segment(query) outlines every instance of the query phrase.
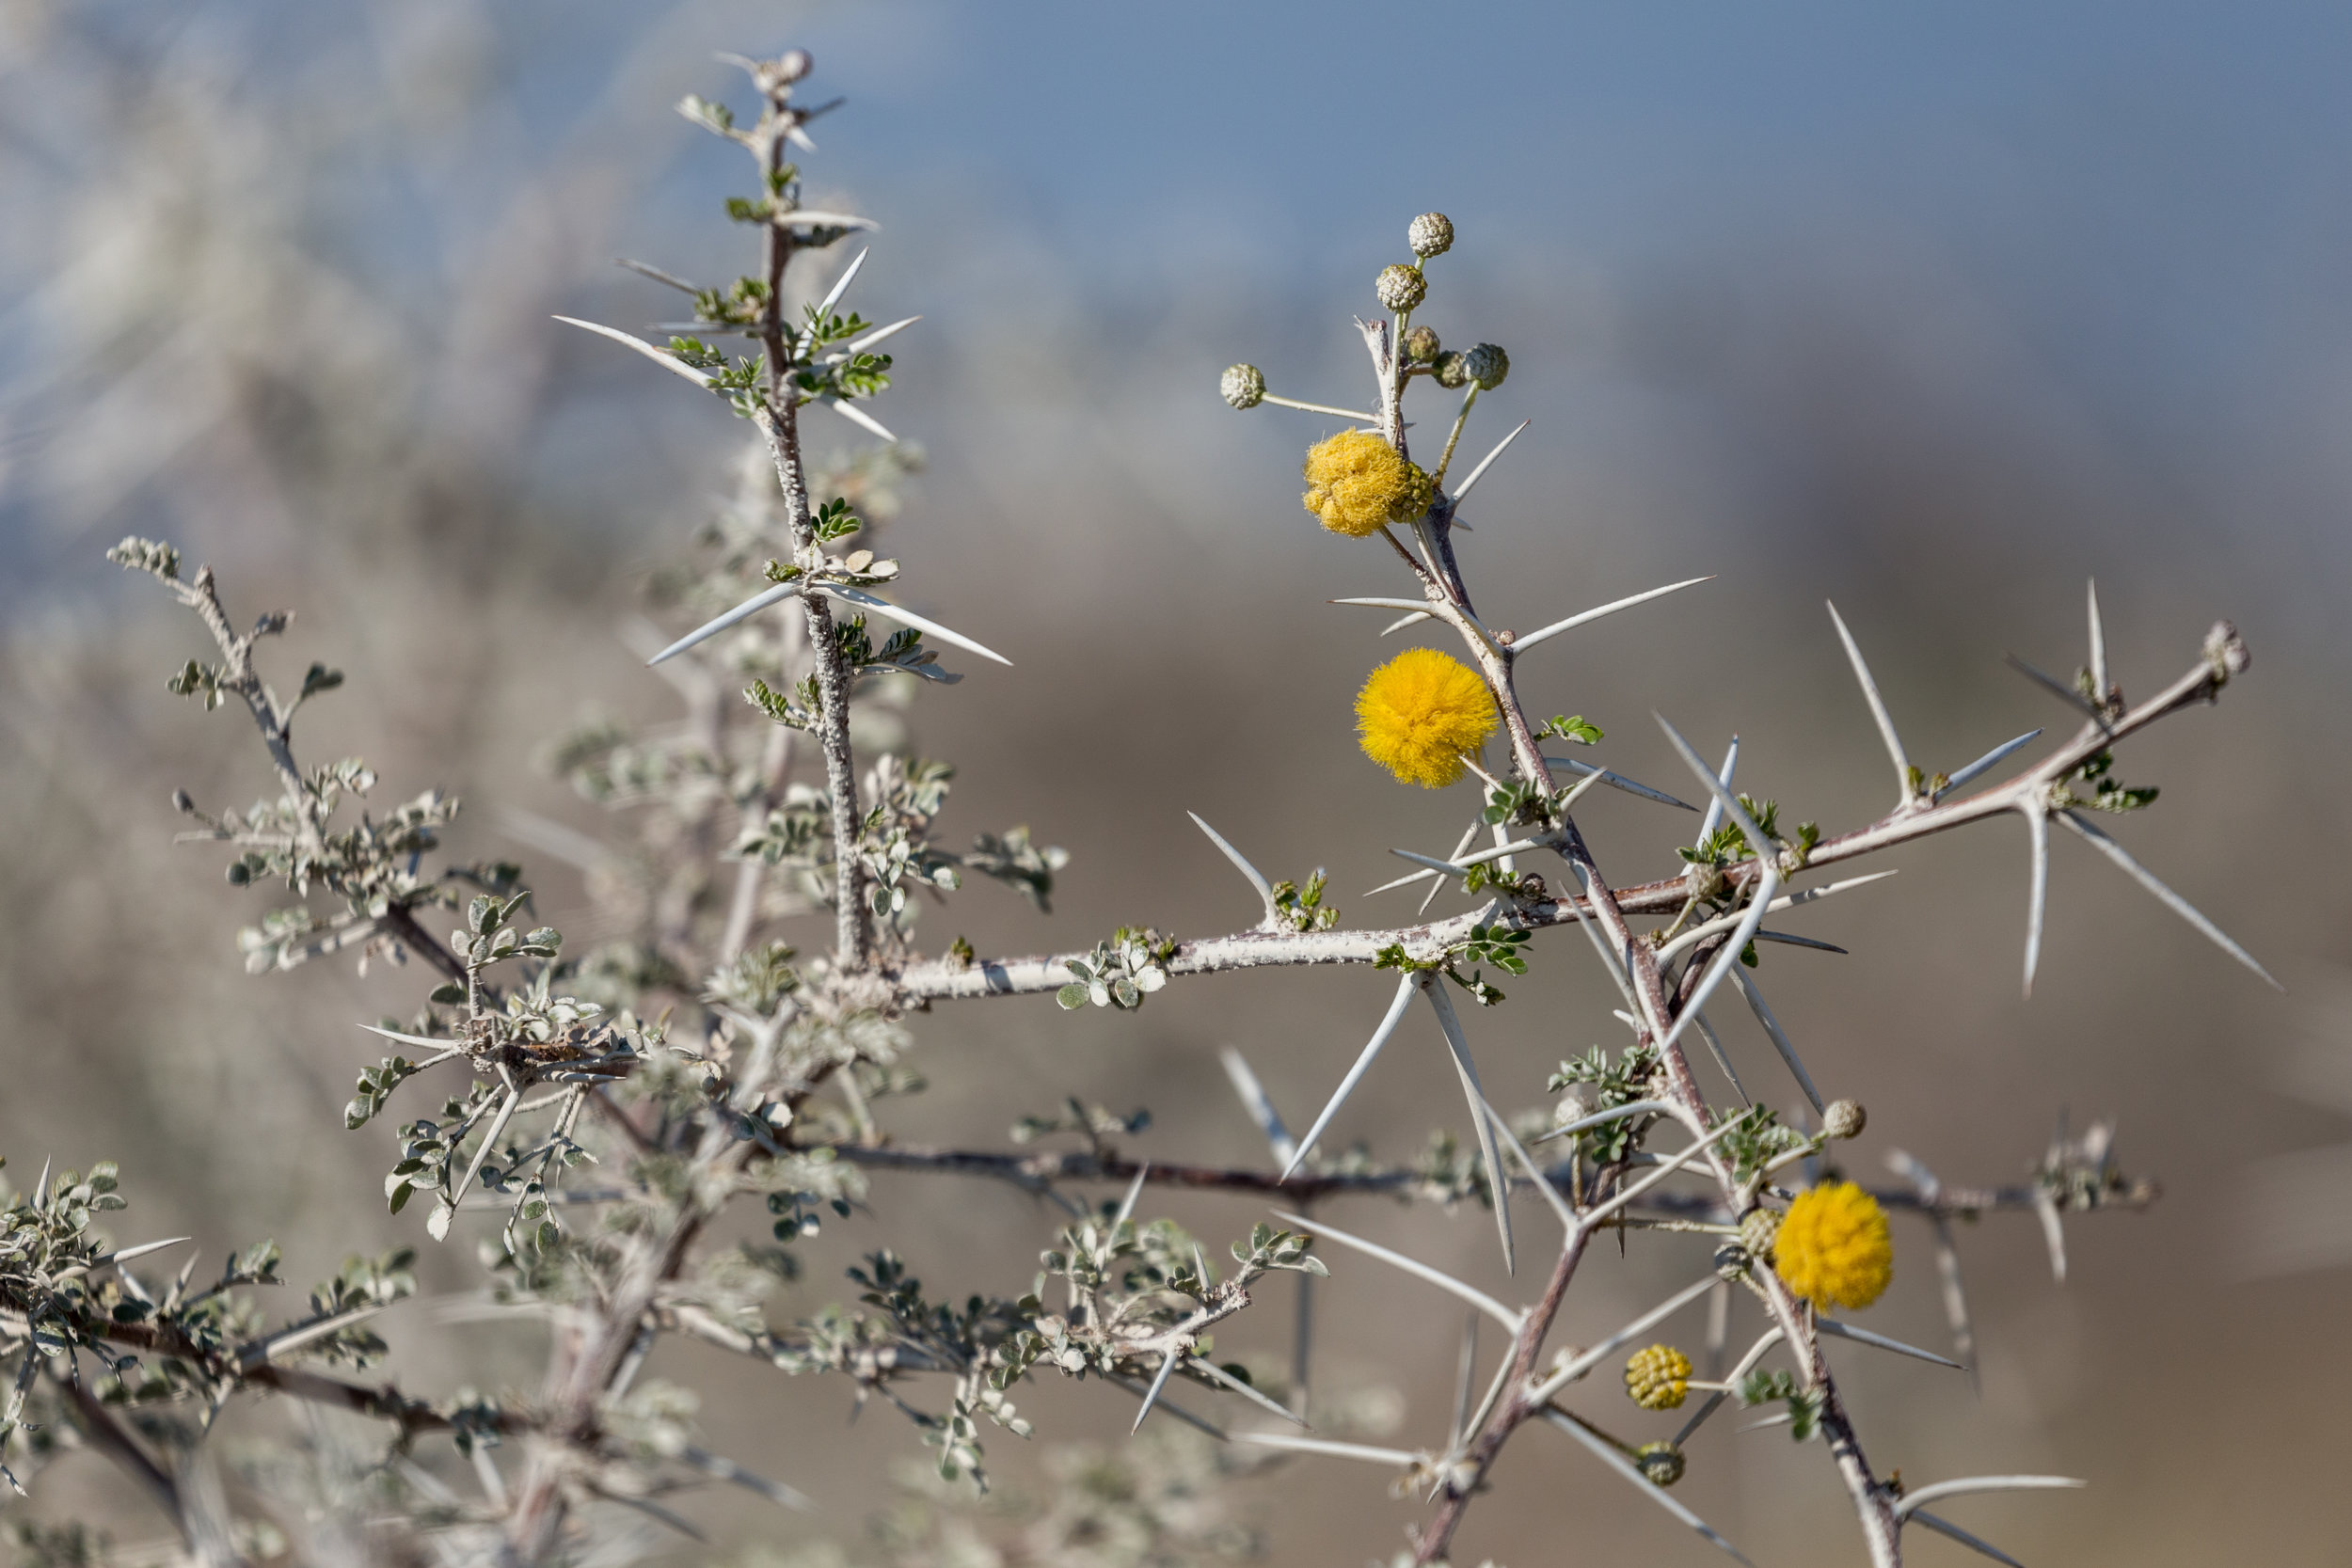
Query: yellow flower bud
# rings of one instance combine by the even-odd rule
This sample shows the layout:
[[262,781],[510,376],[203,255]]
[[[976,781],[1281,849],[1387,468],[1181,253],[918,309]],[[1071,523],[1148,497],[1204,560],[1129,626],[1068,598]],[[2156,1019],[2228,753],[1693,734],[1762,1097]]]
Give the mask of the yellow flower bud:
[[1303,470],[1310,486],[1302,501],[1328,531],[1357,538],[1370,535],[1390,523],[1410,523],[1428,509],[1434,491],[1429,476],[1378,436],[1363,431],[1346,431],[1311,447]]
[[1627,1363],[1624,1377],[1629,1397],[1642,1408],[1654,1411],[1679,1408],[1685,1402],[1692,1368],[1690,1359],[1679,1350],[1664,1344],[1655,1344],[1635,1354]]

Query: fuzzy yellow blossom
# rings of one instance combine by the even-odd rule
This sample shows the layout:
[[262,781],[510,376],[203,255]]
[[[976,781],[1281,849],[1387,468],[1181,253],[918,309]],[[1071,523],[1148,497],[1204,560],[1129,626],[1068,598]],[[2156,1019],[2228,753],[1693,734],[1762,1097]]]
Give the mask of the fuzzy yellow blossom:
[[1400,780],[1434,789],[1454,784],[1465,772],[1464,754],[1477,752],[1499,721],[1493,699],[1480,676],[1457,660],[1433,648],[1409,648],[1371,674],[1355,702],[1363,752]]
[[1892,1275],[1892,1248],[1887,1219],[1875,1198],[1854,1183],[1836,1180],[1798,1194],[1783,1218],[1774,1244],[1774,1269],[1795,1292],[1820,1307],[1867,1307],[1885,1291]]
[[1410,523],[1427,509],[1434,494],[1430,477],[1375,434],[1348,430],[1311,447],[1303,469],[1310,485],[1302,503],[1331,531],[1354,537],[1369,536],[1390,523]]

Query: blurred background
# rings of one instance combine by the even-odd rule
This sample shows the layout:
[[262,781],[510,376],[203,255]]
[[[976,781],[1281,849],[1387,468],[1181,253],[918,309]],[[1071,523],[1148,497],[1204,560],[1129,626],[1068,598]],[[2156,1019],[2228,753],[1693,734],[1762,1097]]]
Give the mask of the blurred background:
[[[979,887],[924,927],[986,952],[1085,945],[1121,921],[1205,935],[1251,918],[1249,897],[1184,817],[1197,809],[1273,875],[1328,865],[1349,923],[1401,921],[1391,844],[1442,849],[1468,814],[1395,785],[1352,748],[1349,698],[1378,657],[1370,612],[1327,608],[1334,595],[1397,591],[1375,549],[1322,535],[1298,508],[1297,460],[1328,422],[1275,408],[1229,410],[1216,372],[1248,358],[1280,394],[1361,400],[1364,358],[1350,321],[1406,224],[1437,207],[1454,216],[1422,317],[1461,346],[1502,343],[1509,384],[1481,402],[1473,455],[1522,418],[1534,422],[1465,512],[1470,576],[1500,623],[1525,627],[1660,582],[1720,574],[1673,602],[1556,641],[1521,667],[1531,706],[1584,714],[1609,732],[1602,760],[1671,789],[1684,783],[1648,715],[1665,712],[1705,749],[1743,736],[1740,783],[1836,832],[1884,810],[1886,766],[1821,607],[1834,597],[1868,653],[1915,756],[1947,769],[2030,725],[2067,721],[2001,657],[2069,673],[2081,660],[2085,578],[2095,575],[2117,672],[2140,697],[2189,667],[2206,626],[2228,616],[2255,656],[2218,708],[2169,721],[2120,771],[2163,800],[2117,832],[2286,983],[2271,994],[2078,846],[2054,847],[2053,929],[2029,1004],[2018,998],[2026,854],[2013,824],[1900,850],[1895,879],[1798,927],[1853,950],[1769,953],[1764,982],[1825,1090],[1871,1110],[1851,1166],[1906,1148],[1947,1180],[2018,1179],[2061,1114],[2118,1120],[2125,1166],[2159,1179],[2146,1215],[2093,1215],[2074,1225],[2072,1278],[2054,1284],[2030,1218],[1963,1229],[1982,1391],[1922,1365],[1842,1357],[1871,1456],[1915,1482],[2041,1469],[2089,1477],[2085,1494],[1984,1498],[1950,1513],[2029,1562],[2321,1560],[2352,1530],[2341,1410],[2352,1378],[2335,1345],[2352,1264],[2352,932],[2328,880],[2352,588],[2352,21],[2339,7],[0,2],[0,1149],[27,1180],[43,1159],[120,1158],[136,1234],[276,1235],[290,1279],[419,1227],[369,1214],[388,1136],[343,1133],[339,1111],[371,1044],[351,1025],[415,1005],[417,975],[342,967],[249,980],[234,928],[261,911],[219,880],[218,855],[170,848],[172,788],[246,800],[269,786],[248,730],[163,690],[163,675],[201,653],[194,626],[101,559],[129,531],[177,540],[221,571],[232,612],[299,612],[284,659],[344,669],[349,685],[305,711],[306,752],[364,752],[388,800],[434,784],[465,796],[458,854],[530,860],[559,926],[584,907],[578,876],[504,837],[499,807],[603,826],[533,764],[581,714],[664,712],[668,689],[622,645],[647,569],[677,554],[729,485],[744,427],[649,367],[548,318],[560,310],[644,331],[673,298],[614,258],[722,280],[746,268],[720,198],[740,188],[739,158],[670,112],[684,92],[747,105],[715,51],[809,48],[818,95],[848,101],[803,161],[819,205],[851,204],[882,224],[853,304],[923,317],[876,412],[930,458],[891,544],[908,594],[1007,653],[911,712],[923,753],[961,768],[950,836],[1022,820],[1074,856],[1050,921]],[[1159,1158],[1263,1157],[1216,1066],[1240,1046],[1294,1123],[1303,1122],[1383,1007],[1388,987],[1361,974],[1278,974],[1178,986],[1135,1017],[1060,1016],[1049,999],[967,1006],[916,1021],[933,1093],[899,1112],[901,1135],[972,1148],[1071,1093],[1157,1117],[1131,1145]],[[849,1390],[679,1357],[712,1444],[818,1496],[818,1525],[718,1499],[723,1550],[818,1530],[854,1545],[914,1435],[878,1416],[848,1426]],[[1514,1445],[1458,1555],[1518,1563],[1633,1553],[1645,1562],[1715,1560],[1579,1450],[1540,1431]],[[833,1267],[885,1236],[947,1291],[1022,1289],[1054,1221],[1026,1197],[978,1185],[876,1180],[872,1214],[833,1229],[780,1312],[842,1295]],[[1859,1560],[1848,1512],[1820,1451],[1719,1421],[1680,1493],[1763,1564]],[[1443,1299],[1341,1256],[1320,1364],[1332,1386],[1393,1388],[1395,1442],[1435,1442],[1448,1418],[1458,1318]],[[1509,1003],[1470,1022],[1496,1100],[1540,1101],[1564,1055],[1617,1041],[1609,995],[1581,946],[1554,940]],[[1243,1498],[1277,1561],[1386,1558],[1417,1511],[1377,1471],[1290,1465]],[[1342,1135],[1406,1159],[1451,1105],[1435,1040],[1391,1053]],[[461,1337],[425,1304],[394,1319],[401,1376],[444,1390],[524,1382],[527,1335]],[[1335,1204],[1333,1223],[1371,1232],[1504,1291],[1484,1219]],[[1699,1257],[1664,1245],[1595,1261],[1563,1335],[1597,1335],[1689,1275]],[[1596,800],[1587,829],[1619,881],[1672,871],[1688,822],[1621,797]],[[1874,1326],[1942,1343],[1925,1237],[1899,1229],[1898,1280]],[[45,1477],[42,1510],[117,1509],[119,1538],[155,1532],[95,1464]],[[1025,1401],[1048,1435],[1123,1433],[1131,1410],[1085,1389]],[[1279,1357],[1288,1305],[1245,1318],[1218,1348]],[[1172,1203],[1212,1238],[1260,1217],[1243,1201]],[[1745,1026],[1731,1044],[1753,1082],[1779,1082]],[[997,1433],[991,1452],[1015,1487],[1034,1460]],[[430,1258],[431,1285],[464,1288],[470,1265]],[[1918,1539],[1919,1562],[1962,1561],[1960,1547]]]

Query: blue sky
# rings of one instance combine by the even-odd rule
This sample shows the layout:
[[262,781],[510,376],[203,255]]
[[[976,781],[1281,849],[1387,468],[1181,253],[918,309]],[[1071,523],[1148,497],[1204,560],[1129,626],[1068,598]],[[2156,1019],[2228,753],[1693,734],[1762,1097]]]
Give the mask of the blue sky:
[[[850,95],[809,162],[814,188],[854,199],[886,224],[863,292],[868,309],[927,312],[907,356],[961,356],[961,380],[908,377],[900,406],[942,452],[961,439],[953,418],[1006,341],[1050,342],[1073,392],[1059,418],[1180,401],[1227,359],[1263,353],[1280,388],[1317,397],[1351,369],[1342,324],[1414,211],[1443,207],[1464,235],[1444,284],[1466,329],[1513,344],[1530,413],[1565,436],[1739,446],[1769,468],[1809,438],[1772,428],[1792,362],[1846,334],[1873,362],[1851,393],[1867,404],[1889,376],[1919,392],[1922,419],[2013,411],[1998,437],[2063,441],[2195,512],[2238,511],[2314,547],[2332,538],[2352,474],[2332,453],[2352,406],[2351,11],[2321,5],[1250,5],[1119,6],[920,0],[802,6],[445,0],[345,6],[217,0],[193,8],[130,5],[74,13],[133,40],[150,84],[169,81],[199,52],[296,145],[318,141],[299,217],[306,244],[349,265],[418,324],[447,320],[463,283],[519,260],[495,250],[499,221],[531,182],[613,167],[638,191],[573,250],[528,257],[568,277],[575,308],[623,323],[660,309],[608,264],[616,249],[718,275],[741,240],[716,214],[735,162],[666,111],[678,91],[743,92],[710,50],[805,44],[818,58],[814,89]],[[685,413],[646,416],[616,366],[568,384],[537,472],[563,478],[573,499],[642,493]],[[70,253],[73,229],[18,197],[23,228],[0,248],[0,465],[33,449],[60,416],[24,389],[56,325],[4,309]],[[45,176],[75,143],[47,127],[0,147],[21,159],[11,189],[90,193],[111,175]],[[29,32],[9,80],[41,89],[58,57]],[[30,515],[0,471],[0,519]]]

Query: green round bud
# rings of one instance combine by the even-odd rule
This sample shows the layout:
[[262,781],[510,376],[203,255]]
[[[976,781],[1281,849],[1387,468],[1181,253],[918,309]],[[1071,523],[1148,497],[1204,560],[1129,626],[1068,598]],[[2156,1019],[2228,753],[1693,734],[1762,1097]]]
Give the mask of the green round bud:
[[1860,1103],[1849,1098],[1832,1101],[1825,1109],[1823,1118],[1824,1132],[1832,1139],[1844,1140],[1858,1136],[1867,1126],[1867,1113]]
[[1404,335],[1403,345],[1406,359],[1410,363],[1428,364],[1437,359],[1441,350],[1438,334],[1428,325],[1414,325]]
[[1253,365],[1243,363],[1229,367],[1222,374],[1220,381],[1221,396],[1236,410],[1245,410],[1256,406],[1265,395],[1266,384],[1262,372]]
[[1671,1487],[1684,1476],[1687,1460],[1678,1446],[1671,1441],[1661,1440],[1641,1446],[1636,1451],[1635,1463],[1646,1479],[1661,1488]]
[[1729,1242],[1716,1249],[1712,1260],[1717,1275],[1727,1282],[1736,1281],[1745,1275],[1752,1265],[1752,1259],[1747,1249],[1740,1243]]
[[1770,1261],[1782,1216],[1778,1212],[1759,1207],[1749,1212],[1740,1222],[1740,1242],[1753,1259]]
[[1446,214],[1432,212],[1419,215],[1408,225],[1408,244],[1416,255],[1424,259],[1444,253],[1451,248],[1454,239],[1454,228]]
[[1383,269],[1375,281],[1375,294],[1384,309],[1396,312],[1409,311],[1422,303],[1426,293],[1426,281],[1417,266],[1393,264]]
[[1468,379],[1475,383],[1483,389],[1493,389],[1501,386],[1506,378],[1510,369],[1507,354],[1500,346],[1489,343],[1481,343],[1472,348],[1465,357],[1465,369]]
[[1451,389],[1457,389],[1468,384],[1470,378],[1467,364],[1468,356],[1456,351],[1448,351],[1440,355],[1434,363],[1434,378],[1439,386]]

